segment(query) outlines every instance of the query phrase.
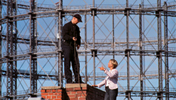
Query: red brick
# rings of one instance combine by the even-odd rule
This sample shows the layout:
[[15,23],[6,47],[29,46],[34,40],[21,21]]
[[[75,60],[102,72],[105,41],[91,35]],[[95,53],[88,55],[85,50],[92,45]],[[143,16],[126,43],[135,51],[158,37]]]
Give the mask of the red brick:
[[52,93],[48,93],[48,95],[55,95]]
[[52,92],[56,92],[55,88],[54,90],[53,88]]
[[62,90],[60,89],[58,89],[57,92],[62,92]]
[[67,96],[69,96],[69,98],[76,98],[78,96],[76,94],[72,94]]
[[47,93],[52,91],[49,89],[45,91],[47,92]]
[[83,99],[87,98],[85,96],[82,96],[78,98],[85,98]]
[[77,94],[86,94],[86,91],[77,91]]
[[[86,94],[77,94],[77,97],[82,97],[82,96],[86,97]],[[93,95],[92,94],[92,96],[93,96]]]
[[87,87],[82,87],[83,90],[87,90]]
[[83,94],[80,96],[87,96],[87,94]]
[[56,97],[57,96],[52,96],[52,99],[55,99]]
[[[58,93],[53,93],[53,95],[58,95]],[[60,92],[60,94],[61,94],[61,93]]]
[[73,91],[75,89],[71,88],[66,88],[66,91]]
[[51,96],[46,96],[47,99],[52,99]]
[[76,91],[71,91],[66,93],[69,95],[70,94],[76,94]]
[[70,100],[78,100],[78,98],[70,98]]
[[56,95],[62,95],[62,93],[56,93]]
[[42,89],[41,92],[45,92],[46,91]]
[[75,90],[81,90],[81,88],[80,87],[76,87],[76,88],[73,89]]
[[62,100],[62,96],[58,96],[56,97],[57,99],[61,98]]
[[86,100],[86,97],[79,97],[78,100]]
[[48,95],[48,93],[41,93],[42,96],[44,96]]

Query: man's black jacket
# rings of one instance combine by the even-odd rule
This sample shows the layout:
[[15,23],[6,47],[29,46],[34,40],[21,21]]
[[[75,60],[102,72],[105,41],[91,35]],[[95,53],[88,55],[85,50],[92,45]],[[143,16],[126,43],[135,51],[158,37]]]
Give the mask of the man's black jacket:
[[72,24],[71,20],[70,22],[67,23],[63,26],[62,31],[62,46],[73,46],[74,44],[73,37],[76,37],[77,39],[76,44],[79,45],[81,44],[81,40],[79,39],[81,39],[80,35],[80,31],[78,26],[76,24]]

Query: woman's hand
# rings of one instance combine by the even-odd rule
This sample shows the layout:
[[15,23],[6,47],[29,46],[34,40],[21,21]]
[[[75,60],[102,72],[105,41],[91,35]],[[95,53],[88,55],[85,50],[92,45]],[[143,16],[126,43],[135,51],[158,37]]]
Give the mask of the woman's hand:
[[92,85],[92,87],[99,87],[96,85]]
[[102,66],[98,68],[101,69],[99,70],[105,71],[105,68]]

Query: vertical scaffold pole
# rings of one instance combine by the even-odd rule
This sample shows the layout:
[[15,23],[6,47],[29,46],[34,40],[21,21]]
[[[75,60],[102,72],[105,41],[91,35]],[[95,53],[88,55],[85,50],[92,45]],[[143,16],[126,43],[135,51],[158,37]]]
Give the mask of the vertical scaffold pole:
[[143,36],[142,29],[142,15],[141,8],[142,10],[142,6],[140,3],[139,8],[140,9],[139,16],[139,42],[140,56],[140,87],[141,95],[140,100],[143,100],[143,51],[142,53],[143,50],[142,45],[143,41],[143,37],[141,36]]
[[15,33],[13,33],[13,28],[14,29],[15,29],[17,25],[16,26],[16,22],[12,21],[15,20],[9,16],[12,16],[16,14],[16,7],[13,5],[16,5],[16,0],[7,0],[7,17],[6,15],[7,22],[6,20],[7,26],[6,24],[7,30],[6,37],[7,49],[6,53],[7,63],[7,74],[6,72],[7,80],[7,86],[6,84],[7,90],[7,95],[6,93],[7,100],[11,100],[13,99],[12,95],[16,95],[17,85],[17,74],[16,67],[15,69],[17,62],[16,64],[15,58],[17,58],[12,56],[15,55],[16,55],[17,37],[16,37],[17,35],[16,34],[17,34],[15,30],[14,31]]
[[36,20],[35,16],[37,16],[33,13],[35,12],[35,8],[36,4],[35,5],[35,0],[30,0],[30,9],[29,16],[30,20],[29,18],[30,22],[30,49],[29,53],[30,57],[30,93],[32,97],[35,97],[35,94],[33,93],[37,93],[37,55],[35,54],[33,54],[37,52],[37,45],[36,41],[37,37],[36,24]]
[[157,18],[157,27],[158,41],[158,51],[157,55],[158,59],[158,77],[159,75],[158,79],[159,81],[157,82],[159,82],[158,86],[159,84],[158,98],[161,100],[163,100],[163,86],[162,71],[162,39],[161,24],[161,0],[157,0],[157,10],[156,14]]
[[114,14],[112,14],[112,41],[113,39],[112,43],[113,53],[113,59],[115,59],[115,51],[114,53],[115,47],[115,41],[114,28]]
[[[0,23],[0,59],[2,59],[2,26]],[[2,83],[1,85],[2,81],[1,83],[2,75],[2,71],[0,71],[0,97],[2,97],[2,90],[1,92],[2,88]],[[2,4],[1,0],[0,1],[0,20],[2,17]],[[2,70],[2,60],[0,60],[0,70]],[[0,22],[1,23],[1,20]]]
[[[87,15],[85,11],[85,24],[86,22],[85,27],[85,43],[86,41],[85,45],[85,49],[86,51],[87,49]],[[87,54],[85,50],[85,82],[87,84],[88,79],[87,74]],[[86,9],[86,6],[85,7]]]
[[130,56],[129,43],[129,18],[130,8],[128,8],[129,6],[129,2],[130,1],[126,0],[126,7],[125,11],[126,19],[126,43],[127,47],[126,51],[127,63],[127,87],[126,96],[128,99],[129,100],[131,99],[130,84],[130,71],[129,60]]
[[59,86],[63,87],[63,73],[62,69],[63,71],[62,64],[62,54],[61,50],[62,52],[61,45],[61,39],[62,25],[62,12],[63,6],[62,8],[63,2],[63,0],[60,0],[59,4],[58,17],[58,33],[59,37],[58,42],[58,72],[59,70],[58,74],[59,78],[59,83],[58,81],[59,84],[57,85],[61,85]]
[[169,70],[168,55],[168,23],[167,8],[167,4],[165,1],[164,3],[165,10],[164,15],[164,42],[165,56],[165,86],[166,100],[169,100]]
[[[95,49],[95,10],[92,10],[93,22],[93,49]],[[94,79],[93,78],[94,84],[95,86],[96,82],[95,84],[96,79],[95,81],[96,77],[96,75],[95,66],[96,68],[95,63],[95,51],[93,51],[93,73],[94,71],[93,75]],[[93,8],[95,8],[95,0],[93,0]]]

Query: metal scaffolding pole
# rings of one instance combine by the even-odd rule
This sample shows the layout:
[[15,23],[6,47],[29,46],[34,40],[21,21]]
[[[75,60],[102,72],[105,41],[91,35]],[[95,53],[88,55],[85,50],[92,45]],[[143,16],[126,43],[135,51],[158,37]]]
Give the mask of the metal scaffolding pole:
[[139,16],[139,42],[140,56],[140,84],[141,98],[140,96],[141,99],[139,100],[143,100],[143,75],[144,77],[143,72],[143,51],[142,53],[143,50],[142,45],[143,41],[143,37],[141,36],[143,36],[142,29],[142,12],[141,11],[142,7],[140,3],[139,8],[140,9]]
[[59,77],[59,82],[58,82],[61,87],[63,87],[63,75],[62,60],[62,54],[61,50],[62,52],[61,45],[61,39],[62,25],[62,13],[63,7],[62,9],[63,1],[64,0],[60,0],[59,4],[58,17],[58,34],[59,32],[58,36],[59,34],[58,45],[58,67],[59,73],[58,71]]
[[93,0],[93,7],[92,11],[93,21],[93,52],[92,50],[93,56],[93,70],[94,74],[93,72],[94,82],[93,82],[95,86],[96,82],[95,84],[96,79],[95,81],[96,77],[96,72],[95,59],[95,0]]
[[166,95],[165,93],[166,97],[166,100],[169,100],[169,70],[168,55],[168,24],[167,9],[167,4],[165,1],[164,4],[165,9],[164,16],[164,42],[165,56],[165,91]]
[[128,4],[129,6],[128,1],[129,0],[126,0],[126,8],[125,12],[126,18],[126,43],[127,47],[126,51],[127,63],[127,85],[126,96],[128,99],[129,100],[131,99],[130,82],[130,71],[129,60],[130,56],[129,41],[129,20],[130,12],[130,8],[128,8]]
[[[86,85],[88,81],[87,74],[87,53],[85,51],[85,81]],[[88,43],[87,38],[87,23],[85,25],[85,44],[86,42],[85,46],[85,50],[87,50],[87,41]],[[85,16],[85,22],[87,22],[87,16],[86,12],[84,16]],[[86,6],[85,7],[86,9]]]
[[113,39],[112,43],[113,53],[113,59],[115,59],[115,52],[114,54],[115,46],[115,41],[114,28],[114,14],[112,14],[112,41]]
[[[17,55],[17,33],[18,35],[17,26],[17,21],[14,21],[13,24],[13,48],[12,46],[13,50],[13,55]],[[12,94],[17,95],[17,90],[16,92],[17,86],[17,61],[13,61],[13,66],[14,66],[13,71],[13,75],[14,79],[13,77],[14,84],[13,82],[14,93]],[[17,1],[15,0],[13,0],[13,15],[17,15],[17,5],[16,7],[17,3],[16,5]],[[13,20],[16,20],[18,18],[13,18]],[[13,59],[16,59],[18,57],[13,57]],[[15,99],[17,98],[15,97],[14,97]]]
[[[0,23],[0,59],[1,59],[2,59],[2,25]],[[2,80],[1,82],[2,76],[2,71],[0,71],[0,97],[2,97],[2,90],[1,92],[2,88]],[[0,1],[0,20],[2,18],[2,4],[1,0]],[[2,70],[2,64],[3,63],[0,63],[0,70]],[[1,62],[2,62],[2,60],[0,60],[0,62]],[[2,21],[0,21],[0,22],[1,22]]]
[[7,100],[11,100],[13,99],[12,95],[16,95],[17,93],[16,94],[17,84],[17,75],[16,68],[15,68],[17,65],[16,61],[13,60],[16,58],[11,56],[16,55],[16,50],[17,50],[16,46],[17,40],[17,33],[12,33],[15,28],[15,32],[16,32],[16,29],[17,25],[16,21],[14,22],[11,21],[16,19],[11,18],[9,17],[15,15],[16,13],[16,7],[13,5],[16,5],[16,0],[7,0],[7,18],[6,16],[7,20],[7,35],[6,33],[7,40],[6,38],[7,46],[7,50],[6,54],[7,62],[7,74],[6,72],[7,78],[7,95],[6,93]]
[[156,14],[158,15],[156,15],[157,17],[157,27],[158,41],[158,51],[157,55],[158,59],[158,72],[159,80],[158,78],[159,82],[159,87],[158,98],[161,100],[163,100],[163,86],[162,71],[162,38],[161,23],[161,9],[160,11],[161,7],[161,0],[157,0],[157,10],[158,10]]
[[37,37],[37,33],[36,20],[34,12],[35,12],[35,8],[36,4],[35,5],[35,0],[31,0],[30,3],[30,10],[29,14],[30,22],[30,53],[29,51],[30,59],[30,92],[31,96],[35,97],[34,93],[37,93],[37,57],[36,59],[37,55],[33,54],[37,52],[37,45],[36,41]]

